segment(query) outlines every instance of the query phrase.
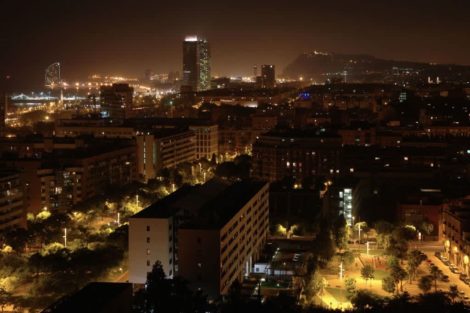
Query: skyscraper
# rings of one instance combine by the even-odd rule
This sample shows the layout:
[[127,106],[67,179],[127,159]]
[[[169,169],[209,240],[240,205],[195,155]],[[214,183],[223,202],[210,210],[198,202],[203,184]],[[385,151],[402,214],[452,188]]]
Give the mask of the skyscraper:
[[209,44],[207,40],[193,36],[187,36],[183,43],[183,78],[182,87],[190,87],[194,91],[200,91],[210,89],[211,72],[210,67],[210,53]]

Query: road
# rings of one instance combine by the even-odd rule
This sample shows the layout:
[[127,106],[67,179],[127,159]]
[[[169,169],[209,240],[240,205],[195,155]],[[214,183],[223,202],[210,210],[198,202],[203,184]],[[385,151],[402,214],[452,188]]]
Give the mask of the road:
[[452,273],[448,267],[439,259],[433,254],[438,251],[442,253],[442,245],[437,242],[414,242],[410,244],[410,247],[419,249],[427,255],[428,259],[430,259],[434,265],[436,265],[443,273],[449,277],[449,283],[438,283],[438,289],[442,289],[444,291],[448,291],[450,285],[457,285],[459,291],[463,291],[466,295],[470,295],[470,287],[464,283],[459,279],[459,275]]

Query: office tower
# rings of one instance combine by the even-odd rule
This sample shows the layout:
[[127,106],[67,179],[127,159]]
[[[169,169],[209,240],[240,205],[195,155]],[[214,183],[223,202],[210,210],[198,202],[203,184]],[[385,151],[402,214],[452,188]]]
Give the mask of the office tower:
[[261,71],[262,88],[274,88],[276,84],[275,75],[275,66],[273,65],[263,65],[262,64]]
[[123,119],[129,117],[132,111],[133,99],[133,95],[134,89],[127,84],[114,84],[111,86],[102,86],[100,90],[101,115],[105,118],[116,119]]
[[183,80],[182,87],[187,90],[189,86],[194,91],[201,91],[210,89],[211,74],[210,65],[210,53],[209,44],[207,40],[199,38],[196,36],[187,36],[183,43]]

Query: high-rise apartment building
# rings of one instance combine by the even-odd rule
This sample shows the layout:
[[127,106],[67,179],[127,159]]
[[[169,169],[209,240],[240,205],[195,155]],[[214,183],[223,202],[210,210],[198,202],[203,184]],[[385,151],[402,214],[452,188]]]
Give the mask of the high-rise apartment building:
[[26,227],[26,215],[23,200],[23,194],[20,182],[20,178],[18,173],[10,171],[1,171],[0,174],[0,232],[5,231],[9,229],[21,227]]
[[192,91],[201,91],[210,89],[211,78],[210,57],[210,50],[208,41],[197,37],[198,36],[187,36],[183,43],[183,78],[182,87],[186,88],[191,87]]
[[176,274],[187,280],[192,288],[201,289],[211,297],[226,294],[234,281],[240,281],[244,275],[248,275],[252,271],[254,263],[260,256],[261,251],[266,241],[269,229],[269,209],[268,184],[264,182],[244,181],[232,183],[214,178],[203,185],[184,186],[165,198],[157,202],[130,218],[129,225],[129,281],[136,284],[144,284],[148,273],[156,261],[160,261],[167,276],[172,277]]
[[273,65],[262,65],[261,68],[261,87],[264,88],[273,88],[276,86],[275,73],[275,66]]
[[133,95],[134,89],[127,84],[114,84],[111,86],[102,86],[100,90],[100,97],[101,115],[105,118],[122,120],[123,119],[129,117],[132,111],[133,101]]

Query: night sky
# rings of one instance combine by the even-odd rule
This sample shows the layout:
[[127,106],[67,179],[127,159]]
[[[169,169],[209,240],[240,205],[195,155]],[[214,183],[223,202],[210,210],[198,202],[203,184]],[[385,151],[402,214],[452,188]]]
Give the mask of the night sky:
[[0,0],[0,73],[13,75],[15,85],[26,88],[42,85],[44,67],[57,60],[63,64],[62,76],[69,81],[86,77],[92,73],[122,74],[140,77],[148,67],[156,72],[181,71],[181,42],[186,34],[200,34],[211,42],[213,75],[251,75],[253,64],[270,63],[276,64],[280,71],[300,53],[316,49],[344,53],[364,53],[391,59],[470,64],[470,1],[435,0],[332,0],[326,1],[308,0],[220,0],[216,1],[200,0],[163,1],[158,0]]

